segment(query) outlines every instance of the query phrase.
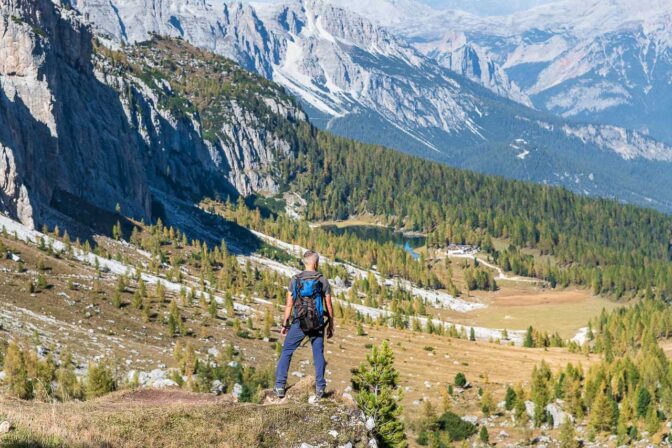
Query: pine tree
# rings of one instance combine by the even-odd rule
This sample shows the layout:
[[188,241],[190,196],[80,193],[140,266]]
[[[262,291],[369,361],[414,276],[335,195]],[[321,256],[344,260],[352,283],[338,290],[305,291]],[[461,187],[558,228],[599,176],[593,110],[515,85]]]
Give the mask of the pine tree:
[[28,374],[24,350],[13,340],[9,345],[4,360],[4,369],[6,376],[5,380],[8,385],[11,393],[21,399],[28,399],[32,397],[33,393],[33,386]]
[[606,393],[604,383],[600,387],[597,395],[593,401],[589,418],[590,420],[590,427],[597,432],[610,431],[614,423],[613,419],[614,417],[613,406],[611,397]]
[[482,425],[479,434],[479,440],[483,443],[487,445],[489,444],[489,434],[487,429],[485,425]]
[[115,390],[116,388],[116,384],[109,368],[104,364],[99,364],[89,363],[85,386],[86,398],[89,399],[99,397]]
[[217,303],[214,297],[215,296],[210,296],[210,299],[208,305],[208,313],[213,319],[217,317],[218,308]]
[[374,434],[382,447],[401,448],[407,447],[404,423],[399,419],[402,412],[398,387],[398,380],[399,374],[394,367],[394,354],[385,340],[380,347],[374,346],[364,362],[357,368],[352,370],[352,385],[355,392],[355,399],[359,407],[368,418],[373,418],[374,424]]
[[474,341],[476,340],[475,331],[473,327],[470,328],[469,339],[470,341]]
[[274,321],[271,309],[270,308],[266,308],[264,319],[263,337],[268,339],[271,335],[271,329],[274,323]]
[[183,334],[183,324],[181,315],[178,308],[175,300],[173,300],[170,306],[168,320],[168,333],[170,337],[172,337],[179,333],[179,334]]
[[514,407],[516,399],[516,394],[513,388],[509,386],[508,385],[506,390],[505,397],[505,409],[509,411],[511,411]]
[[641,387],[638,391],[637,396],[637,405],[636,403],[637,416],[641,418],[645,417],[648,413],[652,398],[650,393],[645,387]]
[[657,410],[656,411],[655,406],[651,406],[648,413],[646,417],[646,429],[650,435],[654,435],[659,431],[660,427],[660,421]]
[[495,405],[494,400],[490,392],[486,390],[483,394],[481,400],[481,410],[486,417],[490,416],[491,412],[495,410]]
[[76,375],[72,362],[72,358],[69,353],[65,353],[62,359],[61,366],[57,369],[55,374],[57,383],[57,387],[55,393],[56,397],[62,401],[68,401],[74,399],[82,399],[82,394],[81,385]]
[[575,435],[574,425],[570,419],[566,418],[564,423],[561,426],[560,438],[559,440],[560,444],[560,448],[577,448],[580,446],[576,439],[576,433]]
[[551,394],[550,385],[552,378],[552,374],[548,365],[543,360],[540,365],[534,367],[532,377],[531,398],[535,405],[534,424],[538,426],[545,421],[545,408],[551,399]]
[[454,382],[456,386],[461,388],[467,385],[467,381],[466,377],[463,372],[459,372],[455,375]]
[[531,326],[527,328],[527,330],[525,338],[523,344],[524,347],[528,348],[532,348],[535,346],[534,341],[533,334],[533,330]]
[[122,304],[121,297],[121,293],[117,290],[118,291],[114,291],[112,299],[112,305],[116,308],[121,308]]

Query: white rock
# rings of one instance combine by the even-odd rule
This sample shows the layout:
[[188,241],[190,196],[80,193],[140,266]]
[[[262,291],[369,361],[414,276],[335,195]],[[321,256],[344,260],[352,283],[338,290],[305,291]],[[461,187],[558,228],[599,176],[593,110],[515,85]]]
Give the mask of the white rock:
[[179,387],[179,385],[174,381],[170,379],[161,379],[152,383],[151,386],[152,388],[163,389],[161,388]]
[[214,380],[211,387],[211,392],[216,395],[220,395],[224,393],[225,389],[225,385],[219,380]]
[[305,374],[299,371],[295,371],[291,373],[291,375],[296,377],[301,378],[305,377]]
[[6,420],[0,423],[0,434],[4,434],[10,432],[12,428],[12,426],[10,422]]
[[463,421],[476,425],[478,424],[478,417],[474,416],[463,416],[462,419]]
[[233,385],[232,395],[235,396],[233,397],[237,399],[239,398],[243,391],[243,387],[241,384],[237,383]]
[[369,448],[378,448],[378,444],[376,439],[374,438],[373,438],[369,440],[368,445]]
[[331,430],[327,433],[334,438],[337,438],[339,434],[336,430]]
[[573,417],[563,411],[559,404],[555,403],[549,403],[544,409],[552,416],[553,420],[553,427],[558,428],[568,420],[573,423]]
[[531,418],[534,418],[535,410],[535,404],[531,401],[527,400],[529,401],[525,401],[525,407],[527,415]]
[[366,429],[370,431],[374,429],[375,425],[375,422],[373,417],[368,417],[365,423],[365,425]]

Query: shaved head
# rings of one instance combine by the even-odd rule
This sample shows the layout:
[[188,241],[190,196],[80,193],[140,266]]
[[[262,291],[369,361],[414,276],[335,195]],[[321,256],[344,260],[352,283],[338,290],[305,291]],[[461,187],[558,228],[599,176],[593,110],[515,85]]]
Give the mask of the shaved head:
[[319,257],[318,253],[311,250],[309,250],[304,253],[303,258],[303,263],[306,268],[316,268],[319,262]]

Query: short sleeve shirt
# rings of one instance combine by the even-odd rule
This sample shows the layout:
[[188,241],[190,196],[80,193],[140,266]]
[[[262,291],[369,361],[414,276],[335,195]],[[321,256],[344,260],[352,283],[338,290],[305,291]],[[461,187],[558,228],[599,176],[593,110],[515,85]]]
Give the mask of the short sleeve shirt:
[[[307,278],[314,277],[316,273],[315,271],[302,271],[302,272],[293,277],[290,282],[289,289],[290,293],[294,291],[295,283],[297,277],[303,279]],[[330,285],[327,279],[321,274],[319,274],[319,280],[322,285],[322,291],[325,296],[331,293]]]

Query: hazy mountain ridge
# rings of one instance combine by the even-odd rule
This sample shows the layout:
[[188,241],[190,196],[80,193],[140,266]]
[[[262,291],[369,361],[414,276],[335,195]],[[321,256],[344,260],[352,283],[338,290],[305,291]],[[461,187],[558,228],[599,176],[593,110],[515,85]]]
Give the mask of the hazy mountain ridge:
[[397,25],[397,32],[427,41],[426,46],[436,49],[442,45],[440,33],[446,28],[465,33],[469,42],[483,47],[493,59],[505,69],[508,76],[530,96],[536,107],[573,119],[610,124],[637,130],[668,142],[672,141],[668,111],[672,100],[670,93],[672,66],[672,4],[659,0],[637,2],[622,0],[611,2],[566,0],[501,17],[479,17],[457,11],[443,11],[419,20],[412,19]]

